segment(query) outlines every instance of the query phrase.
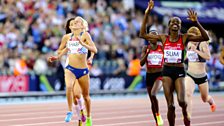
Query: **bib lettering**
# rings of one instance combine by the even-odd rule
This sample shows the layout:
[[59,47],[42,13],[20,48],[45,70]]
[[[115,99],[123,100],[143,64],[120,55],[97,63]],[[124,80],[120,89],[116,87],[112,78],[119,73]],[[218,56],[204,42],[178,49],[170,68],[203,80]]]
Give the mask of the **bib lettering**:
[[67,47],[69,50],[69,52],[67,53],[72,54],[84,54],[88,53],[88,50],[79,43],[79,41],[68,41],[67,43]]
[[199,58],[197,53],[193,51],[187,51],[187,55],[188,59],[190,62],[194,62],[199,61]]
[[164,50],[164,61],[167,63],[181,63],[182,55],[182,50],[170,50],[166,49],[168,50]]
[[149,65],[161,65],[162,63],[163,58],[163,54],[157,54],[159,53],[155,54],[157,53],[151,53],[153,54],[148,54],[147,58],[148,64]]

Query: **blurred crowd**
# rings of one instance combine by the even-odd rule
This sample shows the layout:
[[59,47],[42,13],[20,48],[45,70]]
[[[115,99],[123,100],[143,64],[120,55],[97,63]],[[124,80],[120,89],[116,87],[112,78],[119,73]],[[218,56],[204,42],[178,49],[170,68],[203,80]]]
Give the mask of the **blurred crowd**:
[[[103,74],[114,75],[136,75],[140,74],[141,69],[138,64],[142,48],[142,47],[146,42],[138,37],[141,24],[145,11],[135,8],[134,0],[63,0],[2,0],[0,7],[0,75],[38,74],[52,75],[63,69],[63,65],[65,62],[65,56],[59,63],[49,64],[46,59],[50,56],[54,54],[60,44],[61,38],[65,33],[64,27],[67,20],[72,17],[81,16],[85,18],[89,24],[89,31],[98,50],[98,54],[95,56],[93,65],[89,73],[94,76],[98,76]],[[223,39],[215,37],[217,36],[210,30],[211,43],[210,44],[212,57],[208,63],[209,76],[213,82],[217,81],[223,77],[223,65],[220,64],[218,60],[219,51],[223,43]],[[166,15],[160,20],[157,15],[149,16],[148,24],[151,29],[155,29],[160,33],[167,33],[167,25],[171,15]]]

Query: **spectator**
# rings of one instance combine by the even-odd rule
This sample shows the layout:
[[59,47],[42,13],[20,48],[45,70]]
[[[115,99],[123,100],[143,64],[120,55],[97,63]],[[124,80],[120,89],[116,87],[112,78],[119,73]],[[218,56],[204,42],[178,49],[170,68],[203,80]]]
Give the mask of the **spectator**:
[[[20,1],[16,0],[2,0],[0,7],[0,70],[1,68],[0,75],[14,75],[14,70],[18,56],[25,57],[22,62],[26,65],[27,71],[23,73],[48,74],[52,74],[57,71],[54,69],[48,69],[50,65],[46,63],[46,56],[55,52],[61,40],[61,36],[65,34],[63,22],[69,18],[79,15],[84,16],[84,18],[88,20],[90,28],[90,33],[93,37],[93,41],[100,52],[94,57],[93,68],[89,71],[93,75],[110,74],[123,75],[126,68],[128,65],[128,70],[127,74],[132,75],[138,75],[140,71],[138,67],[130,67],[134,64],[136,65],[138,61],[131,58],[129,58],[130,52],[134,47],[136,51],[136,56],[141,53],[141,49],[144,44],[144,40],[138,38],[139,31],[143,14],[144,12],[134,6],[134,0],[121,0],[123,1],[115,0],[96,0],[89,2],[86,0],[82,0],[74,2],[71,0],[54,1],[50,0],[24,0]],[[148,21],[149,27],[157,29],[160,32],[164,33],[167,28],[163,24],[167,24],[170,14],[166,14],[162,19],[158,15],[150,16]],[[218,38],[214,32],[210,32],[211,40],[210,46],[213,59],[218,53],[223,44],[223,40]],[[220,65],[214,65],[213,61],[208,62],[209,75],[211,75],[211,80],[215,80],[213,75],[218,74],[218,69],[220,69]],[[222,70],[220,74],[224,75]]]
[[133,58],[131,55],[132,59],[133,60],[130,60],[128,67],[127,75],[128,74],[130,76],[136,76],[140,75],[141,68],[140,64],[140,60],[138,59],[136,53],[134,56],[133,54]]

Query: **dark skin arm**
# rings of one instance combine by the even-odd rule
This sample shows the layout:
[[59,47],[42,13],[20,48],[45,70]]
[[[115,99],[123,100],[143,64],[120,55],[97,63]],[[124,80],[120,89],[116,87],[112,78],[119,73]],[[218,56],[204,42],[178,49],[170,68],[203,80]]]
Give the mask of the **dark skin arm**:
[[149,54],[149,49],[147,49],[147,46],[144,46],[142,50],[140,62],[140,64],[142,67],[145,63],[147,58],[148,52]]
[[[185,35],[184,33],[185,42],[191,41],[198,42],[204,41],[208,41],[209,39],[208,35],[205,30],[201,25],[199,21],[198,22],[197,13],[195,11],[191,10],[189,10],[188,13],[188,20],[190,20],[197,26],[201,33],[201,36],[194,36],[186,33]],[[186,41],[187,40],[189,41]]]
[[[139,37],[145,39],[149,41],[151,40],[155,40],[155,39],[159,41],[162,41],[162,37],[161,37],[162,35],[147,34],[146,31],[146,27],[148,19],[148,16],[152,9],[153,9],[154,5],[154,1],[152,0],[151,0],[148,2],[148,6],[146,10],[145,9],[145,13],[142,23],[139,36],[141,36]],[[157,43],[157,41],[153,41],[155,42],[151,42],[153,43]]]

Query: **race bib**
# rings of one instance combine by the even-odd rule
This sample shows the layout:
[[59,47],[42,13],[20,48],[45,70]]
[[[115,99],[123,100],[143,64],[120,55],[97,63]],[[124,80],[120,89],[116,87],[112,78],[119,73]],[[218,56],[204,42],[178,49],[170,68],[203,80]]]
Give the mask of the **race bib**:
[[164,50],[164,61],[167,63],[181,63],[182,55],[182,50]]
[[188,59],[190,62],[194,62],[198,61],[199,58],[197,53],[193,51],[187,51],[187,55]]
[[80,54],[84,54],[88,53],[88,50],[79,43],[79,41],[68,41],[67,43],[67,47],[69,50],[68,54],[78,54],[76,53]]
[[161,65],[162,63],[163,58],[163,54],[148,54],[147,58],[148,64],[149,65]]

